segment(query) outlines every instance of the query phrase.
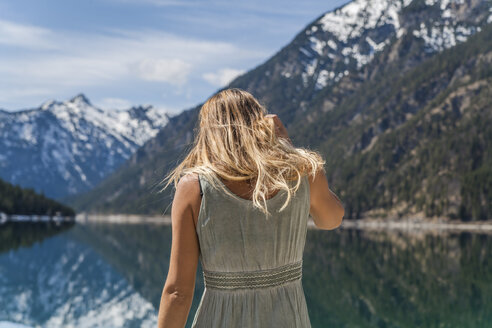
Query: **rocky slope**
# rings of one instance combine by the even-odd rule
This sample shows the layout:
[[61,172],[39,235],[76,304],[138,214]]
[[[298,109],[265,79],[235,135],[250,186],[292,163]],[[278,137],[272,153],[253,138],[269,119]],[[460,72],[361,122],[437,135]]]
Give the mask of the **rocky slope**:
[[166,113],[150,106],[131,108],[127,110],[103,110],[92,105],[84,95],[81,94],[66,102],[48,101],[38,108],[13,112],[0,111],[0,177],[12,183],[27,187],[31,187],[48,196],[58,199],[65,196],[88,190],[110,174],[133,154],[135,150],[157,134],[158,130],[167,124],[169,117]]
[[[394,1],[384,0],[372,1],[356,0],[321,16],[310,24],[287,45],[265,63],[232,81],[228,87],[238,87],[249,91],[284,121],[295,144],[320,150],[327,160],[327,170],[332,187],[345,203],[347,218],[360,218],[368,215],[397,216],[407,215],[444,216],[478,219],[489,213],[487,193],[488,183],[473,175],[486,176],[486,171],[471,172],[465,167],[449,170],[453,183],[432,181],[447,164],[437,153],[443,147],[449,147],[454,161],[471,158],[466,155],[456,156],[464,147],[446,143],[451,134],[436,134],[431,128],[450,131],[448,118],[433,115],[437,107],[454,102],[460,113],[478,113],[453,117],[452,122],[463,129],[463,134],[476,141],[473,170],[485,167],[485,138],[488,132],[474,127],[471,122],[487,119],[490,108],[485,105],[490,97],[487,88],[487,67],[491,36],[492,9],[490,1],[462,1],[434,0]],[[200,105],[173,118],[172,122],[136,152],[124,166],[92,191],[70,201],[79,210],[103,212],[157,213],[170,212],[171,192],[157,193],[159,181],[170,168],[174,167],[190,147]],[[483,86],[476,92],[468,91],[468,101],[445,100],[444,95],[459,92],[457,88],[475,84]],[[401,131],[406,131],[408,138],[427,140],[416,147],[397,146]],[[412,171],[402,169],[410,158],[414,162]],[[453,192],[452,202],[442,190],[444,186]],[[418,153],[433,142],[436,146],[427,150],[428,154]],[[400,180],[401,175],[408,177],[418,176],[420,180]],[[431,192],[429,187],[442,186]],[[483,105],[475,106],[479,98]],[[426,177],[427,185],[420,184]]]

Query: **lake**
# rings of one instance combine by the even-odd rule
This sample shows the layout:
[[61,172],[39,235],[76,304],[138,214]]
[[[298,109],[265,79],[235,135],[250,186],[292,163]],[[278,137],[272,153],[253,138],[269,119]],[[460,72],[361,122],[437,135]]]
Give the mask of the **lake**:
[[[446,231],[392,231],[340,228],[332,231],[309,229],[304,256],[303,286],[313,327],[492,327],[492,234]],[[155,327],[160,297],[168,268],[171,242],[171,227],[165,224],[147,223],[79,223],[59,224],[44,222],[9,222],[0,226],[0,327]],[[189,327],[203,291],[203,282],[199,268],[194,300],[188,321]]]

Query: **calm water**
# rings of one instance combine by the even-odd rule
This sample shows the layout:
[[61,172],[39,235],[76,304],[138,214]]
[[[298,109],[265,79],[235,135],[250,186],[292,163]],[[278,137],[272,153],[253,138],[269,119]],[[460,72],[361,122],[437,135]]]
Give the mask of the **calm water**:
[[[309,230],[304,258],[303,284],[313,327],[492,327],[492,236],[467,233],[416,234],[339,229],[334,231]],[[79,224],[63,227],[46,224],[9,223],[0,227],[0,327],[12,327],[14,322],[30,327],[155,327],[161,292],[167,272],[171,241],[170,226],[151,224]],[[188,322],[190,324],[203,290],[202,274],[198,271],[195,297]]]

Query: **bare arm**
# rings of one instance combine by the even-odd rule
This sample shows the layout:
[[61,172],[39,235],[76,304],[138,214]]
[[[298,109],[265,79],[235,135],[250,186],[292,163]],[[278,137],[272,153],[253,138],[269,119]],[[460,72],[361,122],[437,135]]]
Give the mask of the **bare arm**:
[[337,228],[342,222],[344,214],[344,208],[341,202],[335,194],[330,190],[326,176],[323,170],[319,170],[315,176],[316,177],[309,176],[310,184],[311,201],[310,206],[310,213],[316,226],[321,229],[330,230]]
[[195,229],[196,205],[196,199],[200,199],[197,179],[189,175],[181,178],[177,186],[171,209],[172,229],[172,244],[169,269],[165,284],[162,293],[161,301],[158,316],[158,328],[165,328],[184,327],[189,313],[193,297],[199,253],[199,244]]

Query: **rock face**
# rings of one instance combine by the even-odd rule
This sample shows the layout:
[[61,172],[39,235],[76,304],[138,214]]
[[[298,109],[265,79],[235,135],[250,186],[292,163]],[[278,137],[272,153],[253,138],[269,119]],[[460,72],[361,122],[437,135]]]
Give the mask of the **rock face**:
[[85,96],[81,94],[66,102],[48,101],[38,108],[14,112],[0,111],[0,176],[12,183],[27,187],[32,187],[50,197],[59,198],[90,189],[112,172],[132,155],[135,150],[157,134],[158,130],[167,124],[169,118],[167,114],[151,106],[135,107],[125,110],[103,110],[93,106]]
[[[398,62],[401,72],[417,65],[427,58],[443,50],[465,41],[491,19],[490,2],[482,1],[467,2],[463,1],[409,0],[356,0],[320,16],[296,36],[293,41],[262,65],[234,80],[231,85],[252,91],[272,110],[282,115],[287,124],[311,111],[314,99],[319,96],[323,98],[325,111],[329,110],[358,89],[360,82],[370,79],[392,62]],[[388,52],[383,62],[380,58],[383,52]],[[330,90],[330,94],[326,95],[326,90]],[[331,91],[334,86],[336,93]]]
[[[427,217],[444,216],[472,219],[484,218],[490,212],[489,179],[479,178],[487,176],[487,146],[485,142],[489,132],[490,108],[486,104],[490,74],[492,5],[490,1],[409,0],[405,1],[373,0],[355,0],[317,18],[295,37],[292,41],[266,62],[232,81],[228,87],[237,87],[252,92],[272,113],[277,113],[285,124],[295,145],[318,149],[327,160],[327,170],[332,187],[345,203],[346,217],[419,215]],[[199,106],[181,113],[153,139],[137,151],[125,165],[93,191],[78,198],[71,203],[79,209],[101,212],[160,213],[169,211],[171,199],[171,193],[157,194],[155,186],[188,150],[193,137]],[[461,144],[451,132],[456,126],[461,126],[460,135],[465,142]],[[479,122],[481,129],[473,128],[472,122]],[[467,147],[476,149],[471,157]],[[442,153],[442,149],[450,149],[448,156]],[[448,98],[452,94],[461,96]]]

